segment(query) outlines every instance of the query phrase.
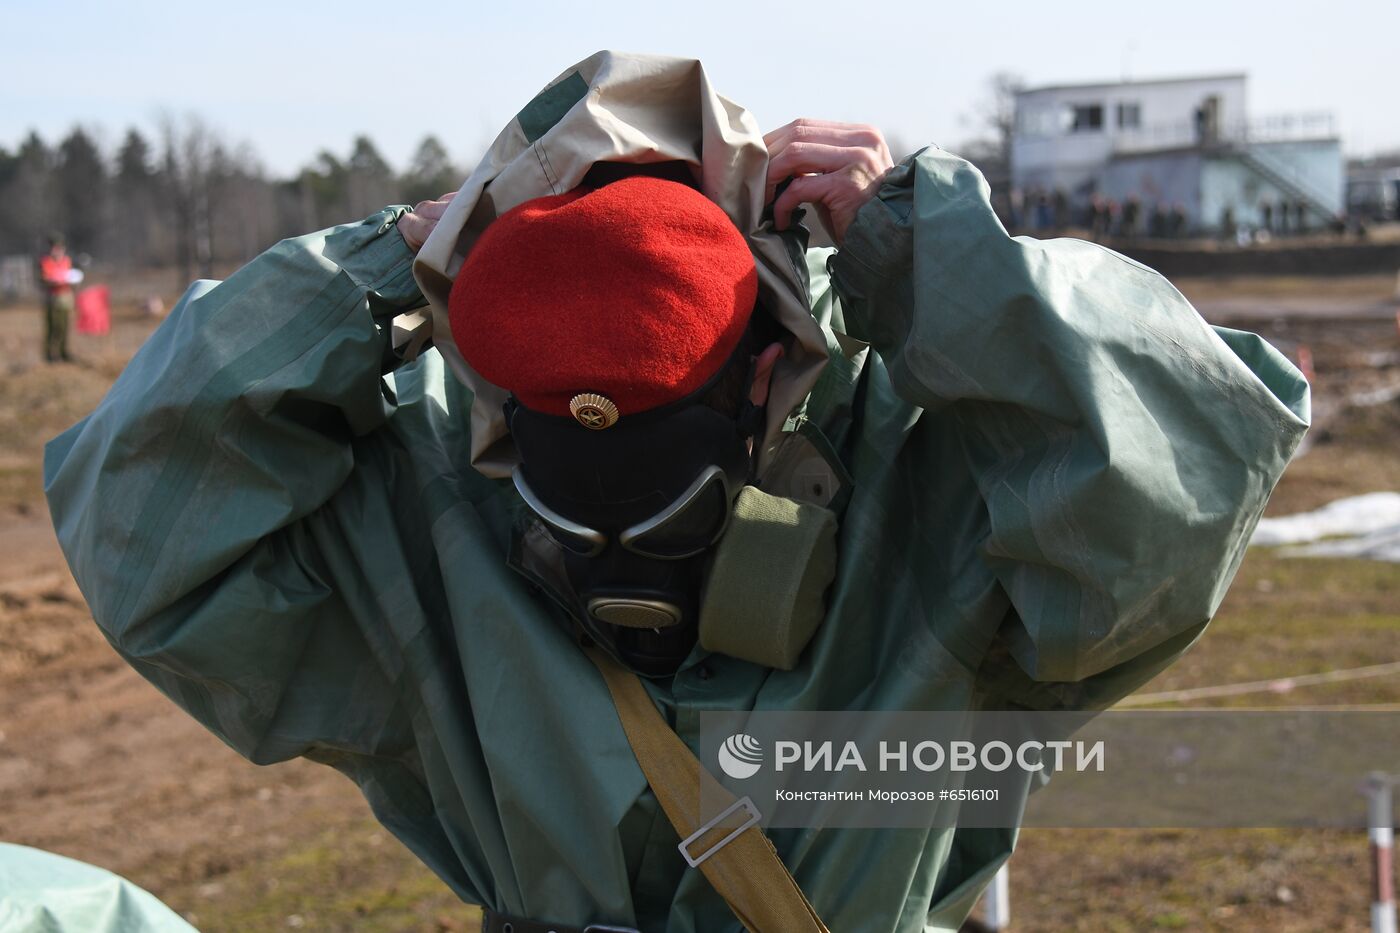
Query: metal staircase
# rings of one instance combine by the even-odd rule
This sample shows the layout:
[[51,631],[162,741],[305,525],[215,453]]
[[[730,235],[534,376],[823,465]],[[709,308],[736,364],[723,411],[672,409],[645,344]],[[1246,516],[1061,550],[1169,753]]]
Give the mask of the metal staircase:
[[1257,175],[1277,188],[1294,201],[1302,203],[1315,218],[1323,223],[1329,223],[1335,218],[1336,208],[1324,194],[1302,177],[1295,167],[1282,162],[1244,144],[1234,143],[1221,147],[1229,154]]

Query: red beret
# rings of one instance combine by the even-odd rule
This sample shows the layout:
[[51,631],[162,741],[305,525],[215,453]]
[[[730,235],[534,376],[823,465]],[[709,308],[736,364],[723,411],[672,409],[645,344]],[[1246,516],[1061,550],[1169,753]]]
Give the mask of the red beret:
[[568,416],[570,399],[581,393],[598,393],[612,400],[623,415],[649,410],[692,394],[718,372],[738,344],[756,301],[758,274],[744,237],[720,208],[697,191],[680,183],[636,175],[593,190],[579,189],[522,203],[490,224],[477,241],[454,282],[448,306],[453,337],[463,357],[484,379],[513,393],[528,409]]

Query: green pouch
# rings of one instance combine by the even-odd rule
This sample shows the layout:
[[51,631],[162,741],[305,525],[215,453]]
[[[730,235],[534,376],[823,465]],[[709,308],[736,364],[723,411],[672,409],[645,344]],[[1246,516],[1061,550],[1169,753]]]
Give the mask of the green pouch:
[[834,512],[819,506],[770,495],[752,486],[746,486],[737,497],[729,526],[716,549],[714,561],[702,595],[699,622],[699,643],[704,649],[770,667],[792,670],[825,614],[824,594],[836,574],[838,520]]

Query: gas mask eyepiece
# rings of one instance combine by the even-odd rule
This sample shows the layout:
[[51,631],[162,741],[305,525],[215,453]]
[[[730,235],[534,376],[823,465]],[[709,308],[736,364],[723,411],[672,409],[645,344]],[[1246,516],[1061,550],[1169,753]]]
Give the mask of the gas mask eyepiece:
[[[727,526],[731,502],[736,492],[728,475],[719,466],[711,465],[704,468],[686,490],[658,512],[622,530],[615,538],[621,548],[642,557],[658,560],[682,560],[700,555],[718,541]],[[608,548],[609,535],[603,531],[576,522],[550,508],[530,486],[520,465],[512,473],[513,482],[522,499],[563,549],[579,557],[596,558]]]

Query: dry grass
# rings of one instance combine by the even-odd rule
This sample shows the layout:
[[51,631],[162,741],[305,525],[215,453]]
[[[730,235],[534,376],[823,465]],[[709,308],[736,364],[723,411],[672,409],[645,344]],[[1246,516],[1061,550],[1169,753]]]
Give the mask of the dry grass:
[[1397,274],[1374,274],[1329,277],[1322,286],[1314,276],[1251,276],[1177,277],[1171,281],[1192,302],[1234,298],[1244,295],[1254,299],[1303,298],[1347,299],[1380,302],[1396,297]]

